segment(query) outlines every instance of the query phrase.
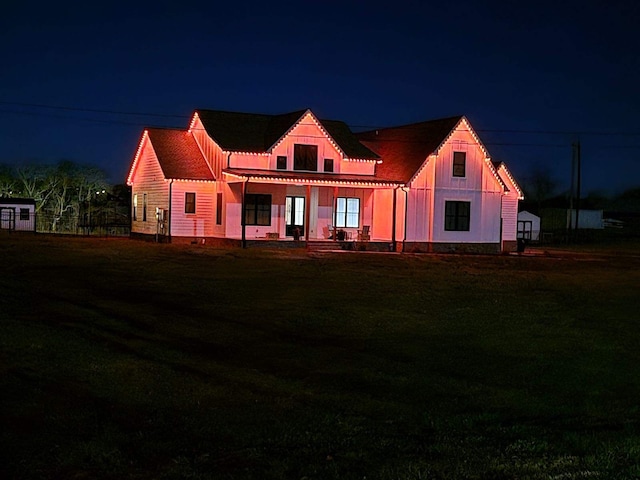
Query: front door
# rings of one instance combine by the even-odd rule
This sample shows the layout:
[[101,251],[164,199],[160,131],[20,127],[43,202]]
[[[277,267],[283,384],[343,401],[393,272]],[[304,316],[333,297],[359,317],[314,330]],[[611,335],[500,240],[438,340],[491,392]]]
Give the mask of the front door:
[[15,226],[15,210],[12,208],[0,208],[0,229],[14,230]]
[[305,200],[305,197],[286,196],[286,236],[294,236],[294,232],[297,227],[299,230],[299,235],[304,235]]

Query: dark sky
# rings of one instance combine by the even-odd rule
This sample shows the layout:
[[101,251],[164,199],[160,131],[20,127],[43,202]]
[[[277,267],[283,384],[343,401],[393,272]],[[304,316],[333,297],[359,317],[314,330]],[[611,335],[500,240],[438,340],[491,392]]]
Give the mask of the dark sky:
[[633,0],[578,2],[389,1],[203,2],[106,2],[98,7],[90,2],[9,2],[0,17],[0,163],[54,162],[63,158],[104,167],[114,183],[122,183],[144,125],[187,127],[188,118],[196,107],[275,114],[309,107],[321,118],[344,120],[356,130],[361,126],[389,126],[454,115],[466,114],[496,160],[505,160],[519,180],[538,164],[550,167],[561,182],[568,186],[572,141],[581,140],[584,177],[582,191],[601,190],[612,192],[640,185],[640,41],[636,32],[640,23],[640,2]]

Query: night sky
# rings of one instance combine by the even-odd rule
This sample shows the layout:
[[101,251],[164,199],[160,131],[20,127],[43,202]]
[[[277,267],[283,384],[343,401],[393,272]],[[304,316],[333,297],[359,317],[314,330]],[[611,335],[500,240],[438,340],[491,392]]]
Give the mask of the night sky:
[[562,184],[568,187],[572,140],[581,140],[583,167],[583,192],[599,190],[609,194],[640,185],[640,42],[637,31],[640,20],[640,2],[629,0],[590,2],[375,1],[219,2],[129,2],[133,5],[108,2],[99,7],[87,2],[7,2],[0,17],[0,163],[51,162],[68,159],[105,168],[112,183],[122,183],[144,126],[170,126],[186,128],[193,109],[203,108],[276,114],[310,107],[318,117],[346,121],[355,131],[462,114],[469,118],[495,160],[505,160],[520,181],[538,164],[549,166]]

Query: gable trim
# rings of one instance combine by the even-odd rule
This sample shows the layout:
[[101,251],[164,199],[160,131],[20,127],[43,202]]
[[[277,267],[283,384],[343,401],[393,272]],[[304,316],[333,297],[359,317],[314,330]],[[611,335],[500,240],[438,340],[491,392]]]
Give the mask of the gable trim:
[[133,177],[134,173],[137,168],[138,164],[143,148],[149,139],[149,134],[147,129],[145,129],[141,137],[135,156],[128,174],[126,182],[128,186],[133,186]]

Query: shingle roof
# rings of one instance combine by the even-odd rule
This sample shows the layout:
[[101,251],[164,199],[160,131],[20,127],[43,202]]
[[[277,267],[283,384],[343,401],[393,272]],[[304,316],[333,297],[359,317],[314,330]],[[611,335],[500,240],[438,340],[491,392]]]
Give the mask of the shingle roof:
[[157,157],[164,175],[168,179],[201,180],[216,180],[207,164],[191,133],[185,130],[149,128],[148,132],[149,138]]
[[[309,110],[301,110],[278,115],[272,115],[232,112],[213,110],[196,110],[208,134],[223,150],[245,152],[266,152]],[[344,122],[329,120],[318,120],[348,158],[377,159],[377,155],[359,142],[355,136]]]
[[434,152],[461,120],[463,116],[457,116],[446,118],[364,132],[356,134],[359,141],[382,157],[383,163],[377,166],[376,173],[378,177],[396,181],[408,182],[418,170],[430,154]]

